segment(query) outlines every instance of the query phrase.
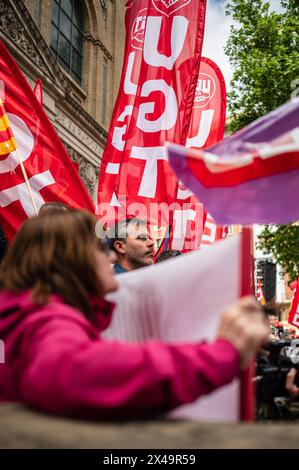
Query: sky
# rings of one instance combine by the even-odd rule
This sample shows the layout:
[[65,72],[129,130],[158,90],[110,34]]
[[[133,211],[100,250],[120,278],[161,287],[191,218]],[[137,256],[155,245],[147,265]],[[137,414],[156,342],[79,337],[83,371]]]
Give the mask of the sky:
[[[224,47],[229,37],[230,27],[233,23],[232,18],[225,15],[225,6],[229,0],[207,0],[206,22],[205,29],[205,34],[203,46],[202,55],[215,61],[222,71],[226,82],[227,89],[230,89],[229,83],[232,77],[233,70],[229,63],[228,58],[224,52]],[[280,4],[280,0],[268,0],[273,11],[281,11],[282,9]]]

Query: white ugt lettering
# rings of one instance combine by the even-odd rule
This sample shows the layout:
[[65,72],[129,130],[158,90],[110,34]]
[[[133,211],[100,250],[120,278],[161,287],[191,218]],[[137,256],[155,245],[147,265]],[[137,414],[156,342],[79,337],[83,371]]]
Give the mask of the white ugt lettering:
[[[127,125],[123,125],[125,126],[119,127],[115,126],[113,133],[112,140],[112,144],[117,150],[122,151],[124,150],[125,144],[125,139],[124,141],[122,137],[126,133],[127,129]],[[131,116],[131,115],[133,111],[133,106],[131,105],[127,105],[121,115],[119,116],[118,121],[120,122],[124,122],[124,120],[127,116]]]
[[161,33],[162,20],[162,16],[149,16],[147,20],[144,42],[144,59],[147,64],[156,67],[165,67],[168,71],[172,69],[175,62],[181,53],[184,45],[189,22],[184,16],[174,16],[171,31],[171,55],[168,57],[158,52],[158,46]]
[[[36,215],[32,205],[31,199],[29,195],[26,183],[20,183],[20,184],[4,190],[0,192],[0,206],[5,207],[18,200],[19,200],[27,216],[30,217]],[[45,187],[55,183],[55,181],[50,171],[48,170],[42,173],[32,176],[29,180],[29,182],[37,208],[39,209],[45,202],[41,195],[40,196],[40,191]]]
[[174,231],[172,244],[171,249],[174,250],[183,250],[187,231],[187,227],[188,221],[194,221],[196,216],[196,212],[191,209],[189,210],[178,210],[174,212]]
[[128,63],[125,76],[124,85],[124,92],[128,95],[136,95],[137,90],[137,86],[132,80],[132,75],[136,52],[131,52],[129,55],[128,59]]
[[158,164],[158,160],[167,160],[167,155],[166,148],[161,146],[153,147],[139,147],[133,146],[130,156],[132,158],[145,160],[145,166],[139,189],[138,194],[139,196],[148,197],[154,198],[156,194],[157,182]]
[[176,95],[172,87],[171,87],[163,80],[150,80],[145,82],[140,93],[142,97],[147,97],[154,91],[159,91],[163,93],[165,98],[165,110],[159,118],[153,121],[146,119],[146,115],[154,112],[155,106],[154,102],[145,103],[140,105],[137,121],[137,127],[145,132],[156,132],[171,129],[176,123],[178,111],[178,107]]
[[189,148],[191,147],[202,148],[205,144],[210,134],[213,118],[214,114],[214,110],[204,110],[201,115],[201,118],[197,135],[191,138],[188,138],[186,143],[186,147]]

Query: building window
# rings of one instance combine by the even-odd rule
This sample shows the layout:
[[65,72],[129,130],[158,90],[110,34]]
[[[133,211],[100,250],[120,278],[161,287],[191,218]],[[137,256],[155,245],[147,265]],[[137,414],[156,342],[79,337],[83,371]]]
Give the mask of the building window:
[[83,25],[81,3],[77,0],[52,0],[51,46],[51,49],[60,65],[69,73],[71,77],[81,84],[82,78],[82,65],[83,43]]

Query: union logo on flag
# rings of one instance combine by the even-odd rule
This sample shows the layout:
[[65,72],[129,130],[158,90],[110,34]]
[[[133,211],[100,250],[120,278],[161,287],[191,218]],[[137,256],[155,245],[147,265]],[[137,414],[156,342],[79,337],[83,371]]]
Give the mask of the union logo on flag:
[[145,32],[147,17],[148,10],[146,9],[142,9],[144,10],[139,11],[133,23],[131,34],[131,44],[134,49],[138,49],[142,50],[143,49]]
[[197,83],[194,100],[194,108],[202,108],[206,107],[213,97],[215,93],[216,87],[215,82],[212,76],[208,74],[204,73],[200,73]]
[[158,11],[162,13],[168,17],[172,15],[173,13],[182,8],[191,2],[191,0],[152,0],[153,4]]
[[7,155],[13,151],[16,150],[16,142],[11,129],[8,117],[5,110],[4,105],[1,98],[0,99],[0,156],[5,155]]

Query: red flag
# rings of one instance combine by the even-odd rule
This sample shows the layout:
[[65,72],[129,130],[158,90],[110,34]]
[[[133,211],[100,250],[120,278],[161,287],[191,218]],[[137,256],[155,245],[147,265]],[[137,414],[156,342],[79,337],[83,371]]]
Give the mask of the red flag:
[[[190,139],[188,147],[199,148],[208,148],[215,144],[223,138],[225,129],[227,100],[225,80],[221,71],[217,64],[210,59],[202,57],[199,78],[195,99],[195,103],[198,102],[197,113],[201,114],[197,119],[200,124],[198,135],[194,134]],[[207,213],[203,227],[203,232],[201,240],[201,245],[207,245],[212,244],[223,238],[227,235],[227,227],[217,225],[211,215]],[[204,142],[204,146],[199,146]],[[196,122],[196,114],[194,118]]]
[[257,292],[256,296],[258,301],[263,305],[267,304],[266,303],[266,302],[263,291],[260,279],[258,279],[257,284]]
[[[111,218],[117,218],[125,214],[138,215],[155,224],[168,226],[169,205],[174,203],[177,189],[177,180],[170,169],[163,144],[167,140],[185,144],[188,132],[199,66],[204,27],[206,0],[141,0],[128,3],[126,17],[126,43],[123,70],[119,93],[112,119],[106,148],[102,159],[99,184],[98,213],[102,216],[111,209]],[[164,208],[157,206],[161,203],[165,203]]]
[[296,286],[292,303],[289,314],[288,321],[291,324],[298,328],[299,328],[299,277],[296,282]]
[[296,290],[297,286],[297,284],[298,280],[296,278],[296,280],[292,282],[289,284],[289,288],[294,292]]
[[[74,207],[79,207],[94,211],[93,204],[66,151],[46,114],[39,103],[21,71],[2,43],[0,41],[0,81],[2,85],[5,105],[7,113],[16,142],[28,176],[35,203],[38,208],[45,202],[60,201]],[[12,237],[24,219],[34,214],[32,206],[17,157],[15,152],[11,152],[4,159],[0,159],[0,222],[9,238]]]
[[[226,92],[225,81],[221,71],[217,65],[209,59],[202,56],[200,66],[200,71],[198,76],[192,112],[188,137],[186,144],[187,148],[195,148],[199,149],[206,148],[215,144],[223,138],[225,126],[226,114]],[[205,211],[203,206],[195,196],[180,183],[178,189],[176,202],[181,208],[181,210],[177,209],[174,214],[174,220],[171,232],[171,245],[173,249],[180,249],[183,251],[197,250],[202,242],[203,245],[213,244],[216,240],[223,238],[224,234],[222,227],[218,227],[210,215]],[[180,224],[180,231],[176,226]],[[176,228],[177,233],[173,233]]]
[[190,126],[187,143],[186,147],[200,149],[209,147],[215,144],[223,138],[225,128],[226,114],[226,89],[224,77],[219,67],[210,59],[202,57],[200,65],[200,72],[198,77],[195,95]]
[[207,214],[204,210],[203,206],[191,192],[185,188],[183,184],[179,182],[176,201],[176,208],[173,215],[173,219],[170,232],[170,243],[171,249],[186,252],[198,249],[201,242],[204,226]]

